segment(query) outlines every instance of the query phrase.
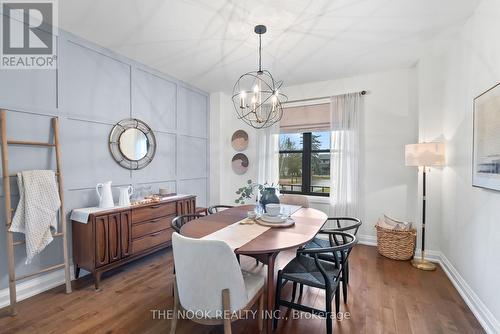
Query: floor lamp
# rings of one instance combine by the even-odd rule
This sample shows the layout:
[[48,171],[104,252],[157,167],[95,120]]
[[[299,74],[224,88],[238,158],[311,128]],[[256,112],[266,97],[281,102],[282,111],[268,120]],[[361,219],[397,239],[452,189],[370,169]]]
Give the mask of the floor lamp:
[[422,167],[423,173],[423,185],[422,189],[423,193],[422,216],[421,256],[420,260],[415,257],[412,261],[412,265],[417,268],[423,270],[435,270],[436,268],[435,264],[425,259],[425,243],[426,221],[426,168],[429,167],[444,166],[444,143],[421,143],[417,144],[405,145],[405,160],[406,166],[413,166]]

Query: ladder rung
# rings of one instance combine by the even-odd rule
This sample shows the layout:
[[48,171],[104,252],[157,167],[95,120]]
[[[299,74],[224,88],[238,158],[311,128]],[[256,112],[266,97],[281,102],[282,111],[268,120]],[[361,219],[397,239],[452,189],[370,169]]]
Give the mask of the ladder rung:
[[[11,175],[8,176],[10,177],[16,177],[19,175],[15,174],[11,174]],[[59,176],[60,173],[58,171],[54,171],[55,175],[58,176]]]
[[[25,244],[25,240],[23,240],[14,242],[13,243],[14,246],[19,245]],[[58,237],[63,236],[63,233],[62,232],[58,233],[52,234],[52,237]]]
[[55,270],[61,268],[62,268],[66,265],[63,263],[61,264],[60,264],[49,267],[46,268],[36,272],[20,276],[15,278],[15,281],[23,280],[24,279],[34,276],[50,271]]
[[55,145],[55,144],[44,142],[28,141],[10,140],[9,140],[8,139],[7,144],[12,145],[24,145],[37,146],[54,147]]

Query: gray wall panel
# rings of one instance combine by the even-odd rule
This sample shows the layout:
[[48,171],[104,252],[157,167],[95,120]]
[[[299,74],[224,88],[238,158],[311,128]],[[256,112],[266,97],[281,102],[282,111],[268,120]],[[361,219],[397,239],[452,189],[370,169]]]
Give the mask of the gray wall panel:
[[[8,113],[7,122],[7,135],[10,140],[24,140],[48,142],[51,137],[51,124],[50,117],[38,115],[12,111]],[[55,156],[50,148],[43,148],[28,146],[9,146],[9,174],[15,174],[20,171],[24,170],[41,169],[55,169]],[[17,182],[16,178],[11,178],[11,187],[13,194],[17,194]],[[0,180],[0,184],[3,186],[3,180]],[[3,195],[3,189],[2,187],[0,194]]]
[[176,130],[176,83],[164,79],[139,69],[134,69],[132,73],[132,117],[140,119],[150,125],[153,130],[171,132]]
[[60,92],[61,92],[60,106],[63,112],[69,116],[73,117],[110,122],[114,123],[130,116],[130,65],[124,63],[72,42],[66,42],[61,45],[61,63],[64,70],[61,70]]
[[[65,209],[69,212],[73,209],[77,208],[98,206],[98,198],[95,187],[83,189],[67,190],[65,194],[66,194],[65,203],[66,207]],[[113,198],[116,204],[118,203],[119,195],[119,188],[122,186],[127,186],[130,184],[116,184],[112,183],[112,190]]]
[[177,168],[180,179],[206,177],[208,173],[207,168],[207,146],[208,144],[206,139],[184,136],[181,135],[177,137],[179,142],[178,147],[178,164]]
[[178,194],[193,194],[197,195],[197,206],[207,206],[207,194],[208,182],[206,178],[199,178],[201,179],[180,180],[178,183]]
[[[84,207],[92,207],[98,205],[98,200],[95,188],[88,188],[90,189],[70,190],[66,191],[65,196],[65,203],[67,211],[70,212],[72,209]],[[117,200],[117,197],[114,198]]]
[[22,109],[31,109],[36,108],[38,111],[45,110],[49,113],[56,113],[56,70],[0,70],[0,101],[2,101],[2,107],[16,106]]
[[133,183],[158,182],[172,180],[176,178],[176,136],[173,134],[169,134],[157,132],[155,134],[157,145],[157,149],[153,161],[143,169],[135,171],[132,171],[132,179]]
[[109,151],[108,144],[108,138],[112,125],[75,120],[68,119],[64,121],[62,129],[64,141],[63,149],[65,182],[68,189],[89,188],[94,187],[98,183],[111,180],[115,184],[125,184],[130,182],[130,172],[126,169],[120,167],[113,159]]
[[207,138],[208,136],[207,125],[208,115],[207,111],[208,107],[208,97],[194,90],[179,85],[178,96],[178,109],[177,113],[179,133],[198,137]]
[[52,140],[51,117],[42,115],[33,114],[22,112],[11,111],[8,115],[7,120],[7,135],[10,140],[25,140],[42,141],[47,142]]
[[[0,70],[0,99],[1,103],[0,107],[9,107],[14,106],[19,109],[35,109],[39,112],[53,114],[57,112],[57,74],[56,70]],[[41,30],[38,32],[44,34]]]
[[169,192],[173,193],[177,192],[177,188],[176,183],[175,181],[168,181],[166,182],[155,182],[139,183],[135,184],[135,190],[134,188],[135,194],[132,196],[139,196],[142,189],[143,191],[145,187],[151,187],[151,191],[155,193],[158,193],[160,187],[169,189]]

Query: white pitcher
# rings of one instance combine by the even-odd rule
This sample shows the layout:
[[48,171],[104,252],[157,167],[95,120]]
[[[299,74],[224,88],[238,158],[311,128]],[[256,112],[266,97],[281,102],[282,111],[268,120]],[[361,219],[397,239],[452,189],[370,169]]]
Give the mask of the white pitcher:
[[[111,185],[112,181],[108,181],[106,182],[97,184],[96,186],[96,190],[99,200],[99,207],[102,208],[109,208],[114,207],[114,203],[112,194]],[[100,193],[99,188],[103,188],[102,189]]]
[[133,188],[132,186],[128,186],[126,187],[120,187],[119,190],[119,203],[117,203],[121,206],[128,206],[131,204],[130,201],[130,197],[133,193]]

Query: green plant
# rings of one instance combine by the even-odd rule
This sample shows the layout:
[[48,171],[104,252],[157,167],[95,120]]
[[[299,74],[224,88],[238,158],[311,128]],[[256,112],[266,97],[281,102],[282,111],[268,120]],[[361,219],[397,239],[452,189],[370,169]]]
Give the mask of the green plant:
[[238,197],[233,201],[237,204],[245,204],[245,200],[248,199],[252,198],[254,195],[255,190],[258,190],[261,196],[265,193],[265,188],[274,187],[272,188],[277,188],[278,186],[273,183],[270,185],[266,183],[265,184],[253,183],[252,180],[247,180],[247,182],[244,186],[240,188],[235,192]]

